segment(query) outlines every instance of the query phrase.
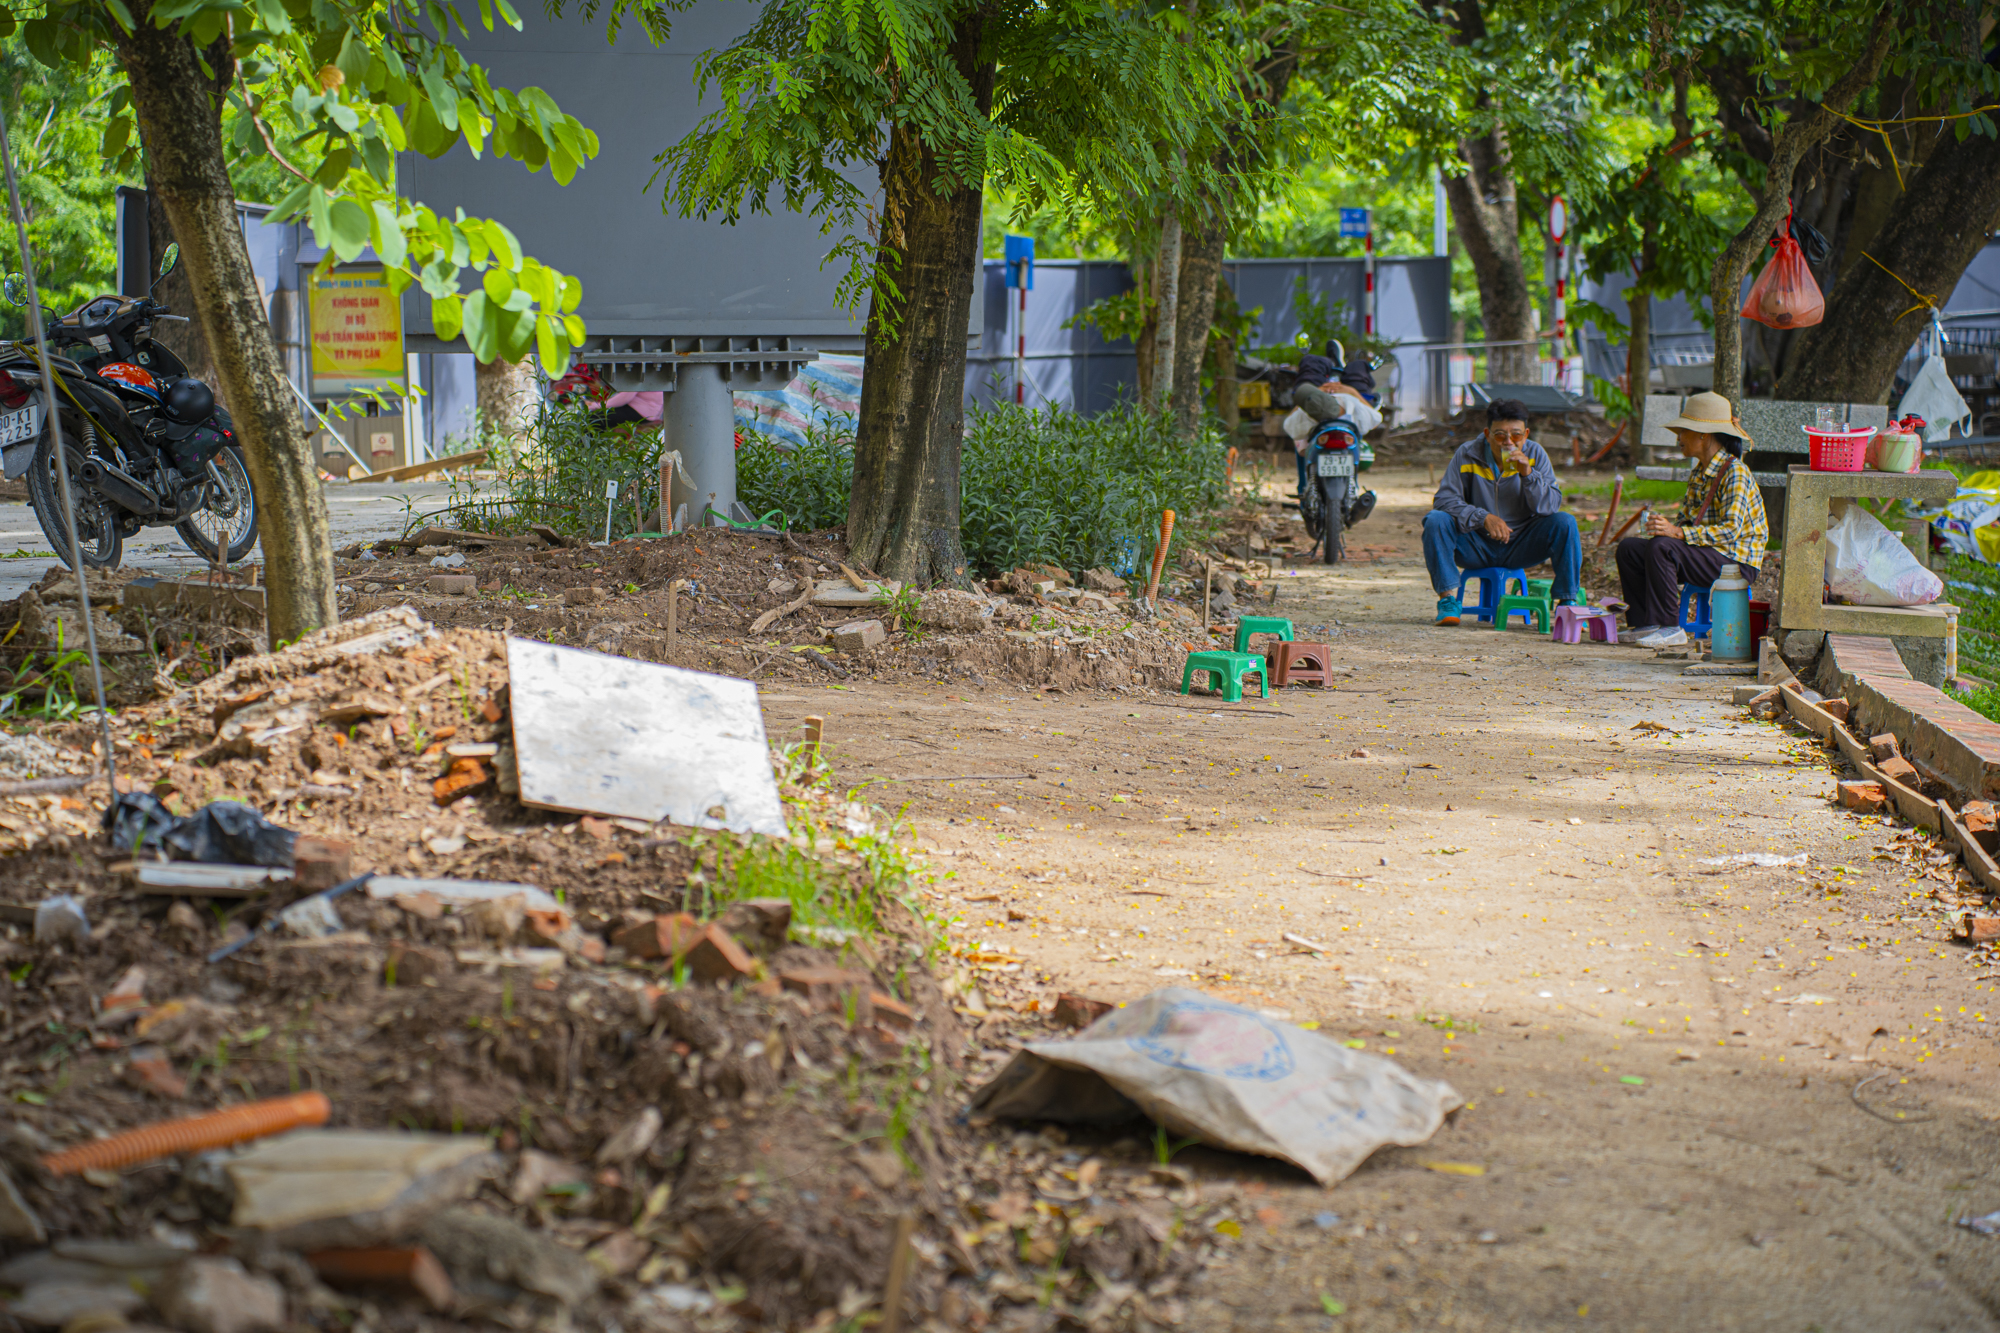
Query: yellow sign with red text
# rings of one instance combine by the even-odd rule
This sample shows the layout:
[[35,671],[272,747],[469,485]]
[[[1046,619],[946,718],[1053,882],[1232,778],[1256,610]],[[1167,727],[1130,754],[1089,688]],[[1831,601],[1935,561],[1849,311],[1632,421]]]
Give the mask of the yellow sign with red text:
[[310,276],[311,396],[318,398],[337,398],[371,390],[402,394],[405,390],[407,368],[404,350],[400,299],[388,286],[381,268],[337,270]]

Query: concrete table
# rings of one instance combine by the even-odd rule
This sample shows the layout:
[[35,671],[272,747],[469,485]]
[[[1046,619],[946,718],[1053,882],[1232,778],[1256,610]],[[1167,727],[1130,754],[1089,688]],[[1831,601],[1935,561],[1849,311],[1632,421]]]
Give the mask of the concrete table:
[[1948,471],[1928,470],[1907,474],[1873,472],[1816,472],[1803,464],[1789,467],[1783,547],[1784,559],[1776,621],[1785,630],[1812,630],[1876,636],[1945,638],[1960,608],[1943,602],[1913,607],[1870,607],[1824,604],[1823,599],[1829,500],[1836,498],[1900,499],[1946,501],[1956,494],[1959,480]]

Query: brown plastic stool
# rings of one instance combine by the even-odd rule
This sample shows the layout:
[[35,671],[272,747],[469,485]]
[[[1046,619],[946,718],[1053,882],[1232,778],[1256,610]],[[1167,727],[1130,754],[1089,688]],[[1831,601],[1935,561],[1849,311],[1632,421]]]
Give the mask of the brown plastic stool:
[[1275,641],[1266,645],[1265,658],[1270,669],[1272,688],[1282,689],[1293,681],[1328,687],[1332,682],[1330,644]]

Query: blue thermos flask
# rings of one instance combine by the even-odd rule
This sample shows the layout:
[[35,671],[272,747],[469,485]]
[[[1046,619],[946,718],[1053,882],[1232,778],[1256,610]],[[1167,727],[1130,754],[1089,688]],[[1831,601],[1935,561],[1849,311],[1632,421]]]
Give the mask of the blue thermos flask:
[[1718,576],[1711,588],[1709,597],[1711,624],[1710,634],[1711,656],[1718,661],[1749,661],[1755,654],[1750,635],[1748,582],[1742,575],[1737,564],[1727,563],[1721,566]]

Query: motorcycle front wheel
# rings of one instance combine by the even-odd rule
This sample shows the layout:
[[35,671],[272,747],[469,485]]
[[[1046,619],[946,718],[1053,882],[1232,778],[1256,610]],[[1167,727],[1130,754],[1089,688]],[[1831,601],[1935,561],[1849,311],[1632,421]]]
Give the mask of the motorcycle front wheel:
[[1337,564],[1343,553],[1342,533],[1343,521],[1343,503],[1347,482],[1345,478],[1331,477],[1318,479],[1322,488],[1323,537],[1322,542],[1324,564],[1329,565]]
[[[75,502],[77,552],[86,567],[115,570],[122,561],[122,539],[118,524],[121,511],[106,498],[87,489],[76,473],[97,443],[96,428],[79,414],[63,412],[61,424],[71,495]],[[42,532],[65,565],[73,564],[68,530],[64,520],[53,433],[45,428],[27,474],[30,503]]]
[[188,548],[205,560],[214,564],[225,541],[227,545],[227,564],[242,561],[256,545],[258,538],[256,499],[240,446],[231,444],[215,455],[209,466],[221,481],[211,474],[207,503],[174,527],[177,534]]

